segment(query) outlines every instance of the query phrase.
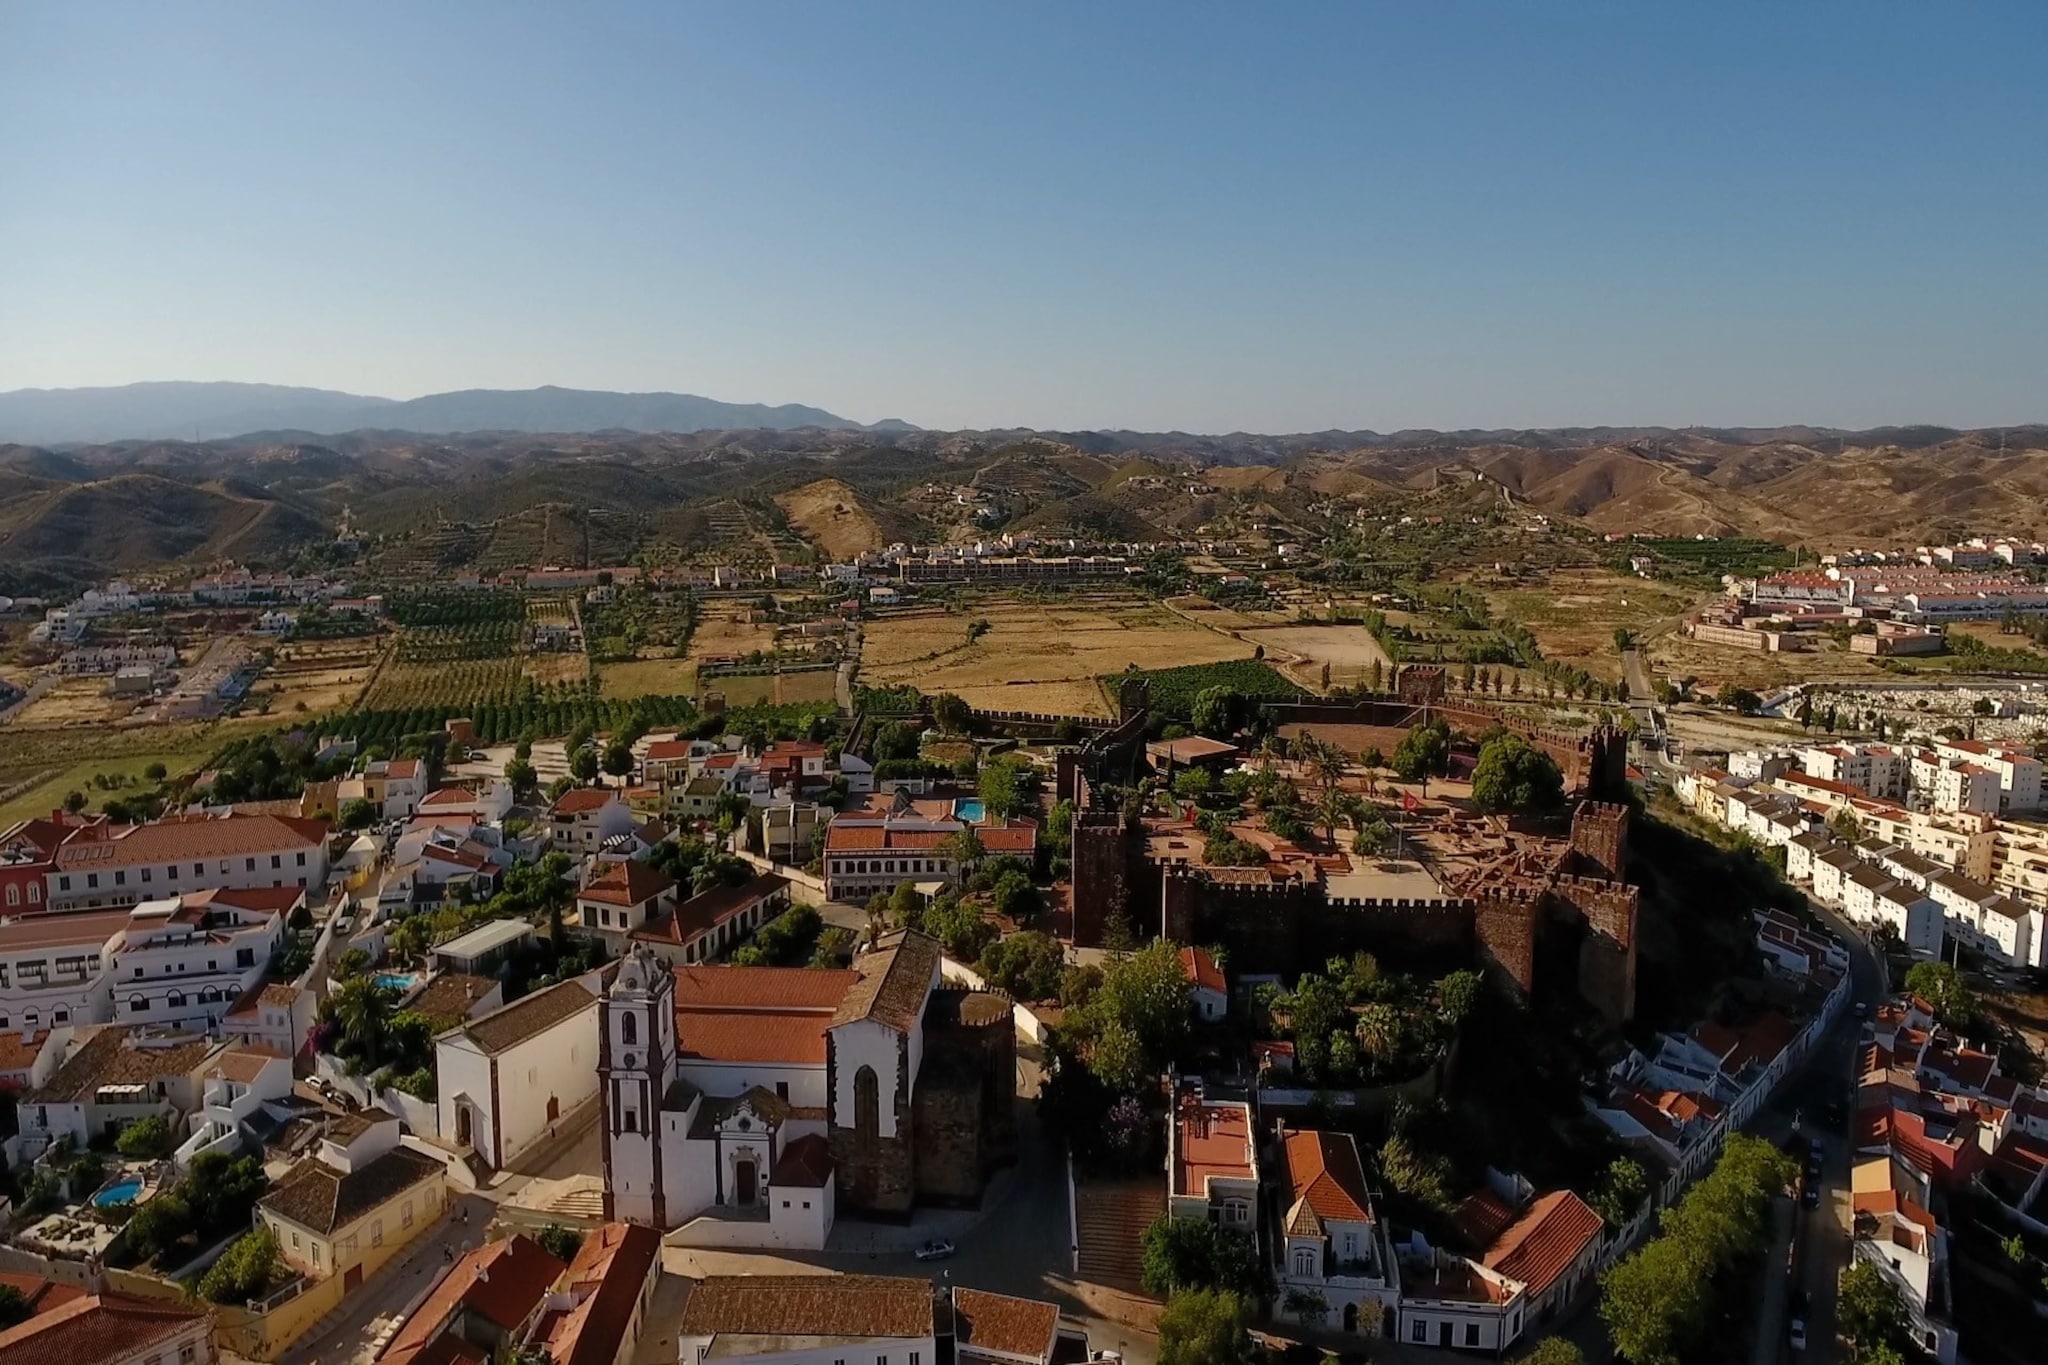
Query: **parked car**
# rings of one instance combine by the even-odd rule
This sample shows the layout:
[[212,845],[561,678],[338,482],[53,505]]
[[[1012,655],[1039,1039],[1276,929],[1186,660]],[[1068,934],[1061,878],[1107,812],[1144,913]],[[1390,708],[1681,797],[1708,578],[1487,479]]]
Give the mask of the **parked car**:
[[942,1239],[936,1239],[926,1242],[917,1247],[914,1253],[916,1259],[921,1262],[945,1259],[954,1255],[956,1248],[950,1240]]
[[1808,1309],[1807,1295],[1802,1291],[1794,1290],[1789,1303],[1788,1344],[1794,1352],[1803,1352],[1807,1346],[1805,1320]]
[[1809,1179],[1802,1181],[1801,1192],[1801,1204],[1805,1209],[1812,1210],[1818,1208],[1820,1192],[1820,1182]]

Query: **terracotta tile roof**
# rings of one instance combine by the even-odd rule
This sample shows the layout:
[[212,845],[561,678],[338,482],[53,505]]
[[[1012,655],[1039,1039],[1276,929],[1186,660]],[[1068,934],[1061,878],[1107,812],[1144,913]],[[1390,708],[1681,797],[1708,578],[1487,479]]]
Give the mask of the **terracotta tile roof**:
[[172,1339],[209,1318],[208,1312],[178,1304],[107,1295],[77,1297],[0,1333],[0,1365],[111,1365],[136,1356],[151,1346]]
[[27,1102],[49,1104],[86,1102],[104,1085],[146,1084],[160,1078],[192,1074],[218,1045],[204,1038],[163,1048],[143,1048],[127,1046],[136,1031],[121,1026],[102,1025],[93,1027],[72,1055],[63,1062],[46,1086],[30,1095]]
[[651,864],[628,859],[611,863],[598,875],[577,892],[577,899],[619,906],[638,906],[654,899],[677,886],[675,880]]
[[459,1022],[467,1018],[471,1009],[500,984],[488,977],[464,973],[444,972],[435,976],[406,1007],[433,1018]]
[[72,946],[99,948],[130,923],[130,911],[122,910],[29,915],[0,926],[0,953]]
[[[836,852],[859,851],[916,851],[935,849],[953,837],[958,831],[906,829],[883,823],[847,822],[835,819],[827,827],[827,850]],[[1036,847],[1036,825],[1029,821],[1016,821],[1004,826],[974,826],[973,833],[988,853],[1029,853]]]
[[458,786],[449,786],[435,789],[424,796],[420,803],[421,807],[466,805],[478,801],[478,793],[470,788]]
[[560,817],[596,811],[611,803],[616,797],[609,789],[597,787],[573,788],[562,794],[550,809],[551,816]]
[[1175,740],[1154,741],[1146,746],[1153,756],[1165,757],[1178,765],[1239,753],[1238,745],[1199,736],[1186,736]]
[[333,1119],[328,1128],[328,1136],[338,1143],[346,1144],[352,1142],[378,1124],[383,1123],[397,1122],[397,1116],[379,1106],[372,1106],[368,1108],[342,1114]]
[[1526,1285],[1531,1299],[1540,1298],[1601,1235],[1604,1220],[1570,1190],[1555,1191],[1536,1200],[1523,1215],[1497,1237],[1480,1259],[1483,1265]]
[[761,901],[786,889],[789,885],[788,879],[777,874],[763,874],[738,887],[715,887],[685,901],[675,911],[634,931],[633,937],[674,944],[683,944],[729,920]]
[[237,1046],[224,1051],[209,1071],[236,1082],[246,1084],[253,1083],[271,1063],[285,1060],[281,1055],[269,1049],[251,1046]]
[[1475,1247],[1485,1247],[1494,1242],[1514,1221],[1514,1210],[1489,1190],[1482,1189],[1460,1201],[1453,1212],[1453,1221],[1468,1243]]
[[645,761],[664,762],[688,759],[691,751],[691,741],[677,739],[652,742],[645,753]]
[[384,1350],[383,1356],[417,1351],[440,1335],[458,1309],[474,1313],[507,1332],[525,1323],[567,1266],[524,1235],[515,1233],[472,1250],[450,1265]]
[[712,965],[674,968],[677,1010],[836,1010],[859,977],[852,969],[818,969]]
[[25,1034],[23,1030],[11,1029],[0,1034],[0,1073],[26,1072],[32,1065],[50,1036],[50,1029]]
[[40,1314],[86,1296],[86,1291],[80,1287],[48,1280],[38,1275],[15,1273],[0,1273],[0,1284],[12,1288],[21,1296],[33,1314]]
[[323,1235],[347,1226],[411,1189],[446,1174],[442,1162],[406,1147],[397,1147],[381,1155],[362,1168],[344,1173],[312,1156],[304,1158],[261,1198],[261,1207]]
[[770,1180],[771,1186],[789,1186],[821,1189],[832,1176],[834,1164],[827,1141],[819,1134],[809,1134],[788,1144],[774,1166]]
[[910,1030],[921,1015],[939,966],[940,948],[936,940],[917,932],[903,931],[892,945],[856,956],[854,966],[859,978],[842,1000],[831,1021],[834,1027],[860,1020],[872,1020],[903,1033]]
[[599,999],[579,981],[571,978],[463,1025],[460,1030],[487,1053],[500,1053],[528,1040],[550,1028],[585,1011],[595,1012]]
[[657,1270],[661,1257],[661,1235],[653,1228],[616,1222],[597,1227],[587,1234],[565,1276],[571,1291],[582,1295],[577,1305],[556,1323],[547,1338],[547,1350],[555,1365],[610,1365],[618,1354],[647,1278]]
[[732,1062],[778,1062],[795,1065],[822,1065],[827,1058],[826,1037],[831,1017],[819,1011],[788,1011],[706,1012],[677,1010],[678,1056],[687,1059]]
[[1281,1148],[1292,1198],[1285,1222],[1289,1235],[1314,1236],[1323,1235],[1322,1221],[1372,1222],[1369,1196],[1355,1142],[1346,1132],[1298,1131],[1288,1133]]
[[189,906],[221,906],[253,913],[273,915],[290,913],[306,898],[307,888],[295,886],[239,888],[218,887],[188,894],[180,898]]
[[965,1288],[957,1288],[952,1293],[956,1340],[959,1346],[1020,1356],[1050,1359],[1060,1320],[1060,1309],[1054,1304]]
[[56,854],[55,865],[61,871],[264,854],[305,849],[323,844],[329,828],[324,821],[269,815],[175,818],[151,824],[110,829],[93,828],[67,842]]
[[918,1278],[859,1275],[707,1276],[691,1292],[675,1330],[678,1336],[737,1335],[918,1338],[935,1335],[930,1281]]
[[265,1004],[280,1008],[290,1008],[298,999],[301,989],[286,983],[260,983],[244,993],[229,1010],[226,1018],[256,1014],[258,1004]]
[[1194,986],[1221,993],[1227,993],[1227,983],[1223,973],[1207,950],[1199,947],[1183,947],[1179,953],[1183,973]]

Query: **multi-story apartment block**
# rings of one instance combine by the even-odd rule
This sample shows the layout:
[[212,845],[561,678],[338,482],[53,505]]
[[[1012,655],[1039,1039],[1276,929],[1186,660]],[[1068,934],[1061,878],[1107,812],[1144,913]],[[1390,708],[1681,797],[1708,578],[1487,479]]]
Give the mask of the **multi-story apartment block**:
[[327,823],[281,815],[234,815],[182,818],[136,826],[91,825],[78,830],[55,851],[44,897],[50,909],[118,907],[205,889],[296,888],[318,897],[327,879]]
[[2033,754],[2019,749],[1988,744],[1973,740],[1936,738],[1933,742],[1935,752],[1945,757],[1989,769],[1997,775],[1999,792],[1997,810],[2003,813],[2031,812],[2040,809],[2042,790],[2042,763]]

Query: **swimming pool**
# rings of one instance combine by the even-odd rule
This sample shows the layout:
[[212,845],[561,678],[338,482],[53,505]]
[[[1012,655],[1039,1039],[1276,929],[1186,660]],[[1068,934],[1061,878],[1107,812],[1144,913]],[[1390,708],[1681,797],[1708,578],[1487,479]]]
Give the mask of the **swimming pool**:
[[956,818],[971,824],[981,824],[985,817],[985,809],[982,801],[977,798],[957,799],[953,804],[953,812]]
[[409,992],[417,985],[421,978],[419,973],[398,973],[384,972],[375,974],[373,980],[376,985],[403,995]]
[[92,1204],[100,1207],[135,1202],[143,1186],[141,1177],[129,1177],[108,1186],[92,1197]]

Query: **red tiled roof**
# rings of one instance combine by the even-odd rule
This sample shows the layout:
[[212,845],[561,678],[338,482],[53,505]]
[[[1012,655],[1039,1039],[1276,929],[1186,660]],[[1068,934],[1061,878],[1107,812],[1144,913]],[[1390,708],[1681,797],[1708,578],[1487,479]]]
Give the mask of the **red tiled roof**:
[[116,933],[126,928],[130,921],[129,909],[111,911],[31,915],[0,926],[0,952],[79,945],[101,946]]
[[110,1365],[137,1356],[152,1345],[170,1340],[208,1318],[205,1311],[167,1302],[147,1301],[108,1294],[77,1297],[0,1333],[0,1365]]
[[707,1276],[692,1290],[674,1330],[680,1336],[742,1335],[923,1338],[934,1334],[931,1282],[922,1278],[857,1275]]
[[485,1365],[486,1353],[450,1331],[442,1333],[423,1346],[388,1350],[377,1358],[379,1365]]
[[1051,1358],[1060,1320],[1060,1310],[1055,1304],[966,1288],[956,1288],[953,1293],[956,1340],[960,1346],[988,1352],[1047,1359]]
[[612,863],[598,876],[585,885],[577,894],[578,899],[620,906],[637,906],[652,900],[677,886],[675,881],[665,873],[647,863],[627,859]]
[[647,1227],[614,1222],[589,1231],[564,1277],[571,1291],[582,1295],[580,1302],[549,1329],[546,1348],[555,1365],[611,1365],[629,1328],[642,1288],[660,1261],[662,1244],[659,1232]]
[[1604,1226],[1603,1219],[1572,1191],[1562,1190],[1541,1197],[1488,1247],[1480,1261],[1488,1268],[1527,1285],[1531,1299],[1540,1298],[1599,1237]]
[[33,1315],[46,1312],[85,1296],[86,1291],[80,1287],[48,1280],[36,1275],[17,1273],[0,1273],[0,1284],[12,1288],[21,1295]]
[[712,888],[684,902],[673,912],[647,924],[633,934],[634,938],[683,945],[790,885],[787,878],[772,873],[760,875],[742,886]]
[[[1293,1198],[1290,1206],[1288,1232],[1295,1235],[1297,1222],[1305,1229],[1301,1235],[1316,1235],[1306,1229],[1318,1220],[1372,1222],[1369,1197],[1355,1142],[1348,1134],[1317,1131],[1288,1132],[1281,1150]],[[1313,1220],[1301,1217],[1303,1208],[1314,1215]]]
[[561,816],[596,811],[611,803],[615,798],[615,794],[607,788],[595,787],[573,788],[562,794],[551,808],[550,815]]
[[33,1064],[49,1036],[49,1030],[29,1033],[25,1038],[22,1030],[10,1029],[0,1033],[0,1073],[26,1072]]
[[[835,820],[827,826],[826,850],[835,852],[876,850],[887,851],[933,849],[955,836],[956,831],[901,829],[882,823],[846,822]],[[1036,848],[1036,825],[1029,821],[1017,821],[1003,826],[974,826],[974,835],[988,853],[1027,853]]]
[[1223,973],[1207,950],[1200,947],[1182,947],[1179,953],[1183,973],[1192,985],[1220,993],[1227,993],[1227,984]]
[[502,1330],[512,1330],[526,1321],[567,1266],[525,1235],[517,1234],[485,1244],[467,1253],[448,1268],[386,1348],[384,1355],[418,1350],[439,1335],[459,1308],[479,1315]]
[[690,755],[692,741],[677,739],[652,742],[644,755],[647,761],[662,762],[680,760],[686,760]]
[[186,905],[219,905],[254,913],[287,914],[296,908],[305,898],[307,888],[294,886],[238,888],[217,887],[183,896]]
[[92,827],[66,843],[57,853],[55,863],[59,869],[138,865],[250,855],[304,849],[324,843],[329,828],[325,821],[270,815],[233,815],[225,817],[174,818],[151,824],[116,828]]
[[835,1010],[859,977],[853,970],[712,965],[675,968],[677,1010],[818,1010],[828,1013]]
[[1511,1207],[1490,1191],[1482,1189],[1459,1202],[1453,1213],[1453,1220],[1460,1232],[1471,1245],[1478,1247],[1490,1246],[1514,1221],[1514,1213]]
[[222,1053],[208,1073],[222,1075],[233,1081],[245,1084],[253,1083],[271,1063],[285,1059],[281,1055],[269,1049],[251,1046],[236,1046]]

